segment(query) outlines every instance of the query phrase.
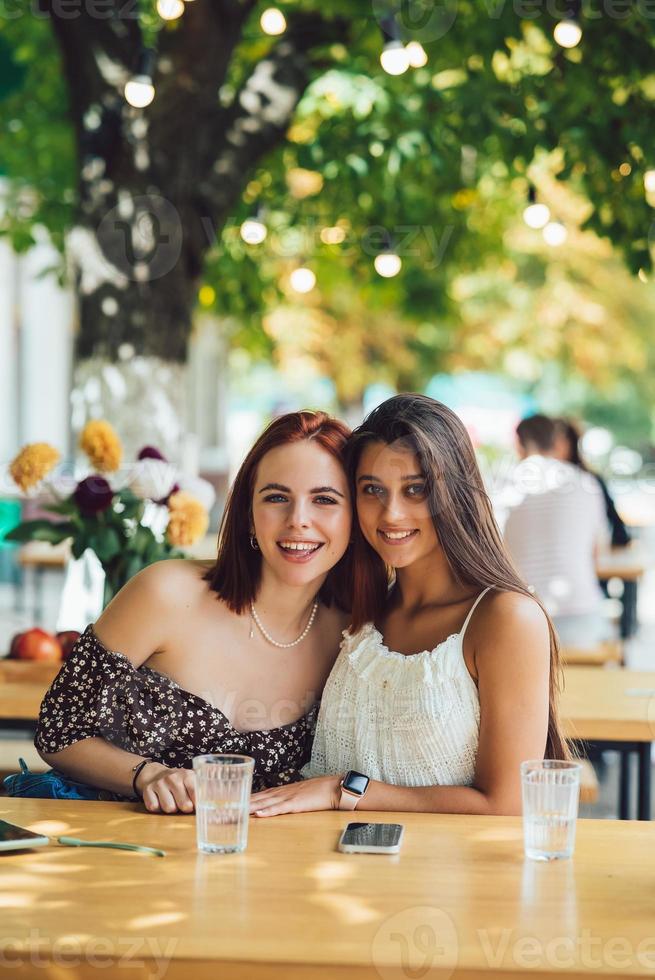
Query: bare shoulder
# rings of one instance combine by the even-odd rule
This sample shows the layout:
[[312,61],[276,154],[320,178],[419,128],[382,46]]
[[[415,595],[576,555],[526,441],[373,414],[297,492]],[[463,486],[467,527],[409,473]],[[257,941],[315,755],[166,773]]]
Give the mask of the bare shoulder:
[[154,563],[141,571],[124,586],[104,611],[93,628],[100,642],[109,649],[122,652],[137,664],[143,663],[150,655],[165,645],[171,629],[181,615],[194,611],[206,593],[207,585],[203,580],[204,570],[203,563],[182,559],[171,559]]
[[547,617],[540,605],[534,598],[515,592],[494,590],[486,596],[482,603],[480,620],[484,619],[486,626],[495,626],[501,629],[509,629],[518,628],[525,629],[548,636],[549,632]]
[[485,596],[471,623],[476,664],[480,665],[487,657],[498,664],[507,657],[514,661],[519,653],[522,660],[526,658],[548,661],[550,654],[550,632],[546,615],[536,600],[520,593],[505,591],[495,591]]
[[186,607],[198,600],[206,593],[207,585],[203,577],[210,567],[211,563],[187,559],[167,559],[155,563],[145,568],[134,577],[126,587],[131,588],[138,594],[146,595],[151,599],[160,601],[177,608]]

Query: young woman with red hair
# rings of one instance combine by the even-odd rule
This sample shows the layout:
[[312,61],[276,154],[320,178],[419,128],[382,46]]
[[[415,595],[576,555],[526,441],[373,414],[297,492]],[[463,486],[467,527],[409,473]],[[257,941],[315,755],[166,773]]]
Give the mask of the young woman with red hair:
[[172,559],[147,567],[123,588],[95,623],[85,631],[44,699],[35,743],[44,760],[64,776],[108,792],[116,798],[142,797],[149,812],[192,812],[194,804],[193,756],[209,752],[241,753],[255,757],[255,789],[293,780],[309,757],[319,697],[337,653],[341,632],[348,623],[349,580],[346,555],[351,531],[351,500],[342,458],[349,431],[343,423],[320,412],[299,411],[272,422],[247,455],[234,482],[222,522],[216,563]]

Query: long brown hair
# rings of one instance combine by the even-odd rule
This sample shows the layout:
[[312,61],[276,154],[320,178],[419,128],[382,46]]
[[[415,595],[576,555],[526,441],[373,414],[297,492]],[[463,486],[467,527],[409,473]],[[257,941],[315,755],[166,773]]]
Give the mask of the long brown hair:
[[[345,449],[351,431],[344,423],[320,411],[304,410],[285,414],[271,422],[249,451],[238,472],[228,497],[219,532],[217,560],[203,577],[232,611],[240,615],[256,596],[261,580],[261,552],[252,548],[250,542],[252,502],[258,465],[269,451],[280,446],[311,439],[343,465]],[[335,603],[345,610],[350,606],[350,556],[348,551],[329,573],[319,592],[319,597],[326,606]]]
[[[398,441],[417,456],[426,479],[427,497],[436,533],[455,578],[460,583],[481,590],[487,587],[522,594],[537,602],[547,616],[550,638],[549,716],[546,750],[547,758],[562,759],[570,758],[570,750],[560,731],[557,714],[557,697],[560,687],[560,664],[558,639],[548,614],[517,573],[505,549],[481,475],[470,438],[461,420],[446,406],[426,396],[409,393],[390,398],[372,412],[353,433],[348,447],[347,468],[354,501],[356,492],[356,471],[364,447],[372,442],[390,444]],[[388,570],[379,555],[368,543],[355,521],[353,539],[354,576],[351,632],[355,632],[366,623],[379,621],[387,604]]]

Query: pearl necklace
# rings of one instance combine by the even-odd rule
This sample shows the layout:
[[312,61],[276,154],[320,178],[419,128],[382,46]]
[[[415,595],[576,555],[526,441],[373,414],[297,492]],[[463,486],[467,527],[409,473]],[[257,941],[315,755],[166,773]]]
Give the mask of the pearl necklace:
[[[261,622],[252,601],[250,603],[250,609],[253,619],[261,633],[268,642],[278,648],[290,648],[299,644],[306,636],[312,627],[318,608],[318,601],[314,602],[308,622],[305,628],[299,636],[294,641],[286,643],[279,642],[272,638]],[[250,634],[251,639],[254,633],[251,625]]]

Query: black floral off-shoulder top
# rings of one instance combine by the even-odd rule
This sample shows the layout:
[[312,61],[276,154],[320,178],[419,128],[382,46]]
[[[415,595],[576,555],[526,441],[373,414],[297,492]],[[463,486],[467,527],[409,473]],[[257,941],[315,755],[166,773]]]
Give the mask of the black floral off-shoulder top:
[[255,761],[253,791],[298,780],[302,766],[309,761],[318,708],[316,703],[305,716],[292,723],[268,730],[243,732],[235,729],[222,712],[205,699],[183,689],[168,676],[146,666],[136,668],[124,654],[106,649],[100,642],[90,624],[78,640],[42,702],[35,741],[38,750],[51,754],[87,737],[101,737],[123,749],[145,756],[171,767],[191,769],[193,756],[208,753],[234,753],[252,756]]

